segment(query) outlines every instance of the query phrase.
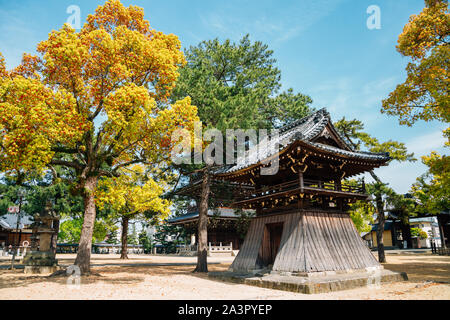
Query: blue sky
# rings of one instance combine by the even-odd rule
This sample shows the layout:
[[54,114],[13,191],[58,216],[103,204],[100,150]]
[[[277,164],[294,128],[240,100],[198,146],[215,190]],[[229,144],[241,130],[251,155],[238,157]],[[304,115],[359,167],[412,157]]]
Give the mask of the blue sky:
[[[144,8],[146,17],[154,29],[178,35],[184,48],[204,40],[215,38],[238,40],[248,32],[252,40],[259,40],[268,44],[277,60],[277,67],[281,70],[283,87],[310,95],[316,108],[327,107],[335,121],[344,116],[348,119],[357,118],[365,123],[366,131],[383,141],[391,139],[404,142],[417,158],[434,150],[444,153],[442,131],[446,124],[435,122],[420,122],[411,127],[399,126],[396,118],[384,115],[379,112],[382,100],[406,77],[405,69],[408,59],[401,56],[395,49],[396,41],[410,15],[419,13],[424,5],[423,0],[316,0],[276,1],[192,0],[174,1],[128,0],[122,2],[126,5],[134,4]],[[10,1],[0,0],[0,50],[6,58],[7,65],[10,69],[18,64],[23,52],[33,53],[38,42],[44,40],[51,30],[60,28],[70,15],[65,10],[71,5],[79,5],[82,21],[103,1],[54,0],[50,1]],[[426,168],[420,161],[413,163],[392,163],[388,166],[375,171],[398,192],[407,192],[417,176],[425,172]],[[366,11],[370,5],[377,5],[381,10],[381,29],[369,30],[365,24],[369,16]]]

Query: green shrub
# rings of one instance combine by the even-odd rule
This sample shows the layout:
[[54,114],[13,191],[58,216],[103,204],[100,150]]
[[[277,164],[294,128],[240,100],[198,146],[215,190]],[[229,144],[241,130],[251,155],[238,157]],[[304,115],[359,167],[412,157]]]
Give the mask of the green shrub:
[[426,232],[419,228],[411,228],[411,237],[415,238],[426,239],[428,238],[428,236]]

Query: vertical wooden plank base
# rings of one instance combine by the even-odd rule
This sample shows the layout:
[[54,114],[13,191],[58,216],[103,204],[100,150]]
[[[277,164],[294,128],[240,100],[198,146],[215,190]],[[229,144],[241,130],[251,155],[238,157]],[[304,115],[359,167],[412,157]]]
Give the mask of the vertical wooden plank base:
[[[255,271],[263,269],[269,269],[274,272],[301,274],[328,272],[342,272],[377,268],[381,268],[381,266],[361,239],[348,213],[316,210],[299,210],[295,212],[274,214],[254,218],[252,222],[241,249],[230,268],[233,272],[242,272]],[[273,265],[264,265],[263,249],[267,236],[266,226],[276,223],[283,223],[283,230],[279,247]]]
[[[210,272],[209,277],[221,280],[274,289],[310,294],[322,293],[373,285],[377,286],[385,283],[403,281],[408,279],[406,274],[383,269],[360,237],[348,213],[339,211],[317,210],[297,210],[275,214],[258,216],[252,220],[250,227],[240,251],[227,272]],[[272,265],[267,263],[267,257],[271,250],[267,247],[273,242],[268,231],[275,224],[283,224],[283,229],[277,253]]]

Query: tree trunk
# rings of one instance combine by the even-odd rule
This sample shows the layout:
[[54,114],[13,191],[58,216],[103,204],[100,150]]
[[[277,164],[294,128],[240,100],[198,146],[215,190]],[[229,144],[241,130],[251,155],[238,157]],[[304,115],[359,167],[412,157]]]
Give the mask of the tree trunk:
[[207,230],[208,216],[207,216],[209,196],[210,192],[210,176],[209,167],[206,168],[203,174],[202,183],[201,200],[200,198],[198,225],[198,246],[197,261],[197,265],[194,272],[208,272],[207,261]]
[[84,184],[84,190],[83,194],[85,211],[84,212],[84,219],[80,239],[75,265],[79,267],[82,274],[86,274],[90,272],[90,260],[92,245],[92,240],[96,215],[95,201],[95,197],[94,193],[96,189],[97,185],[97,177],[88,177]]
[[[13,250],[13,254],[11,262],[11,267],[12,271],[14,268],[14,264],[17,250],[19,250],[21,237],[21,228],[20,231],[19,230],[20,223],[21,217],[22,200],[22,196],[20,196],[19,201],[19,209],[16,226],[16,235],[18,230],[19,232],[16,246],[16,248],[13,247],[12,250]],[[15,237],[14,237],[12,242],[14,243]]]
[[412,248],[412,241],[410,229],[411,227],[409,223],[409,217],[407,223],[404,223],[402,220],[402,235],[403,241],[406,241],[407,243],[407,248],[410,249]]
[[55,230],[55,234],[52,235],[52,240],[51,249],[54,255],[56,255],[57,246],[57,242],[59,230],[60,222],[61,221],[58,220],[54,221],[54,226],[53,226]]
[[[51,242],[51,248],[53,255],[56,255],[57,247],[57,243],[60,225],[60,219],[53,221],[53,227],[55,231],[56,232],[52,235]],[[56,170],[52,167],[50,166],[53,175],[53,179],[52,180],[51,185],[55,185],[55,181],[58,177]],[[56,204],[59,198],[61,198],[61,194],[59,192],[55,195],[55,199],[54,202],[56,206]]]
[[128,259],[127,251],[128,237],[127,238],[128,232],[128,228],[129,218],[125,216],[123,216],[122,219],[122,226],[121,243],[122,245],[121,250],[121,254],[120,259]]
[[383,203],[381,197],[381,195],[377,195],[376,200],[376,204],[378,216],[378,229],[376,233],[377,239],[377,241],[378,259],[380,263],[385,263],[386,261],[384,247],[383,237],[385,222]]
[[446,247],[446,238],[444,232],[443,225],[445,221],[442,214],[441,214],[437,216],[438,218],[438,223],[441,240],[441,247],[445,249]]
[[[385,263],[386,261],[384,247],[383,237],[385,221],[384,213],[384,209],[382,197],[381,192],[379,192],[376,196],[376,205],[378,217],[378,229],[376,233],[377,239],[377,243],[378,259],[380,263]],[[372,170],[368,173],[370,173],[372,177],[376,182],[381,184],[382,183],[378,176]]]

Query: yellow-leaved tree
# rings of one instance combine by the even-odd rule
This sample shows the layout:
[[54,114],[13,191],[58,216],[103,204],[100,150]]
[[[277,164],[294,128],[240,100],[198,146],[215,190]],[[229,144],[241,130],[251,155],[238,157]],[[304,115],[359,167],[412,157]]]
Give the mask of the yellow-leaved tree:
[[[450,120],[450,14],[447,0],[425,0],[425,8],[417,15],[412,15],[403,30],[398,39],[397,49],[403,56],[411,58],[411,62],[406,66],[407,77],[404,83],[398,85],[383,102],[381,111],[390,115],[398,116],[400,124],[405,124],[409,126],[419,120],[429,121],[436,120],[447,124],[447,128],[442,131],[446,140],[445,147],[450,147],[450,128],[448,124]],[[430,168],[426,174],[418,178],[412,188],[412,192],[421,204],[418,209],[428,213],[448,210],[448,185],[450,173],[450,164],[449,157],[433,151],[429,156],[423,156],[421,161]]]
[[50,32],[48,39],[37,45],[38,56],[24,55],[22,63],[15,69],[7,71],[4,60],[0,59],[0,171],[5,172],[28,169],[39,170],[48,165],[59,165],[71,168],[76,172],[78,190],[84,198],[84,221],[75,264],[79,266],[82,273],[89,273],[93,228],[96,214],[95,195],[100,177],[119,177],[123,168],[136,164],[152,165],[163,162],[169,162],[172,148],[171,135],[175,129],[185,128],[192,132],[194,121],[198,120],[196,107],[192,106],[188,97],[170,105],[167,101],[178,76],[177,70],[185,61],[178,38],[172,34],[167,35],[151,29],[148,21],[144,19],[143,9],[135,6],[125,7],[117,0],[108,0],[104,5],[97,8],[94,14],[88,16],[87,21],[78,33],[66,23],[60,30]]
[[[96,194],[97,204],[101,207],[109,206],[112,212],[111,220],[120,220],[122,228],[121,233],[121,259],[128,259],[127,251],[128,241],[128,226],[131,219],[139,218],[143,220],[156,222],[166,219],[170,213],[170,201],[161,197],[167,189],[168,185],[164,175],[162,178],[158,173],[159,169],[150,170],[141,165],[135,165],[121,169],[121,174],[117,177],[104,178],[99,182],[99,186]],[[154,177],[160,177],[155,180]]]
[[426,121],[437,120],[445,122],[450,122],[450,82],[449,78],[450,72],[450,15],[448,7],[448,0],[425,0],[425,7],[420,14],[411,16],[398,39],[397,49],[403,56],[411,58],[411,62],[406,66],[407,77],[404,83],[398,85],[383,102],[381,111],[390,115],[394,115],[399,117],[400,124],[412,125],[417,119]]
[[[428,171],[423,175],[417,178],[417,182],[412,185],[411,192],[414,197],[419,204],[416,209],[418,212],[426,214],[439,214],[446,211],[450,208],[450,156],[445,155],[441,155],[434,151],[428,156],[422,156],[422,162],[428,167]],[[443,243],[443,247],[447,244]]]

